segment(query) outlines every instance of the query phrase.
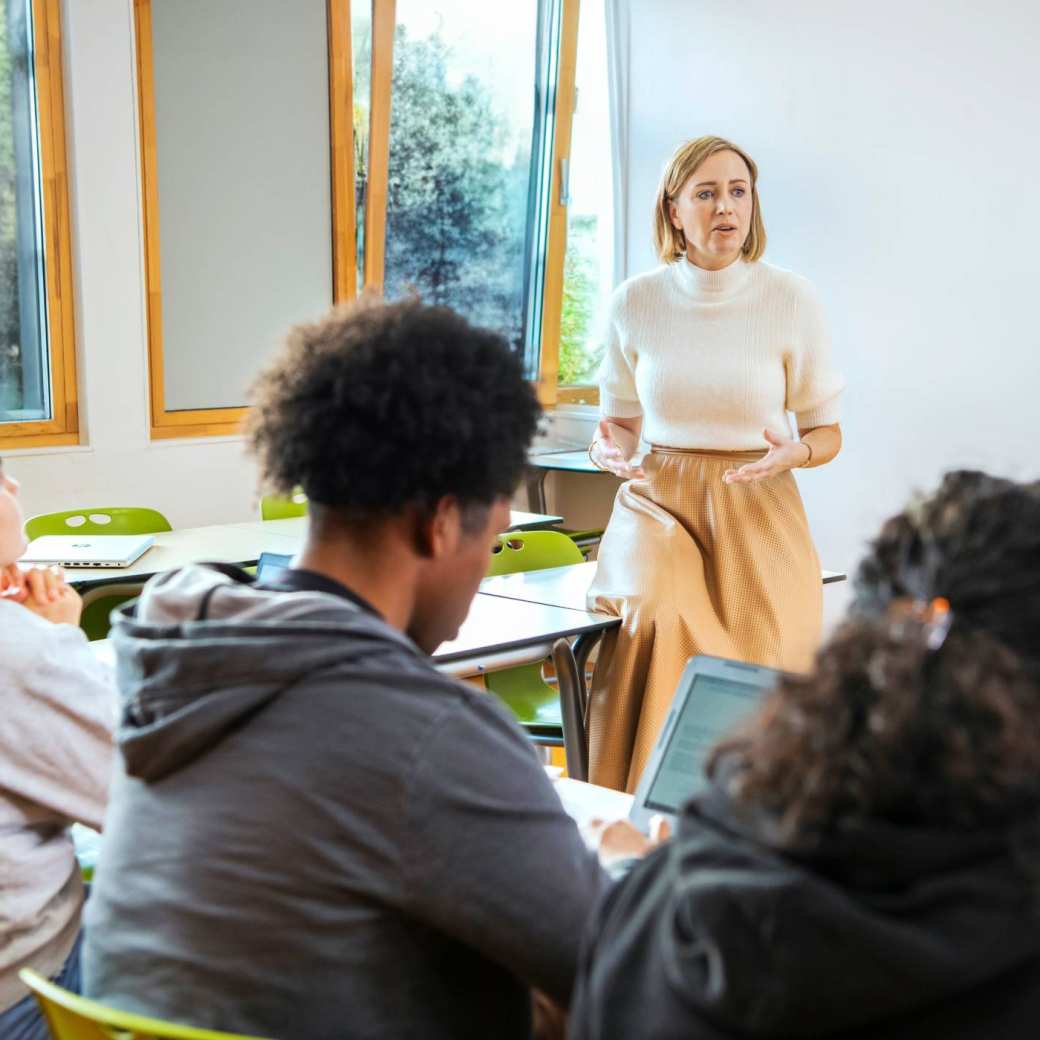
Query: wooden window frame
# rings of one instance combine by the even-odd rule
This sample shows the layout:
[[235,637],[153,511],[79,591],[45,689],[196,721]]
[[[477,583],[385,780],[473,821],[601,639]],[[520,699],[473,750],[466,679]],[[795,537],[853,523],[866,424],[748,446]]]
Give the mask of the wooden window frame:
[[[248,411],[248,407],[166,410],[164,396],[158,187],[156,159],[154,81],[150,0],[134,0],[142,179],[144,245],[152,439],[236,435]],[[561,0],[561,28],[552,158],[549,222],[544,279],[539,372],[534,386],[545,408],[598,396],[597,388],[558,387],[559,346],[567,231],[567,207],[561,199],[562,173],[570,156],[580,0]],[[357,285],[356,204],[354,183],[351,0],[326,0],[328,13],[332,210],[333,286],[335,302],[355,298]],[[396,24],[396,0],[371,0],[372,54],[363,279],[365,292],[383,292],[394,32]]]
[[31,0],[34,50],[34,87],[37,105],[41,174],[40,183],[43,218],[43,245],[50,387],[52,419],[0,423],[0,448],[10,449],[75,445],[80,443],[77,380],[75,328],[63,75],[60,0]]
[[[140,132],[145,280],[146,285],[151,424],[151,439],[238,435],[248,411],[248,406],[169,410],[165,402],[158,178],[156,142],[152,18],[152,0],[134,0],[139,128]],[[332,253],[334,304],[356,296],[355,215],[352,124],[352,86],[350,32],[350,0],[326,0],[328,38],[331,207],[330,245]]]

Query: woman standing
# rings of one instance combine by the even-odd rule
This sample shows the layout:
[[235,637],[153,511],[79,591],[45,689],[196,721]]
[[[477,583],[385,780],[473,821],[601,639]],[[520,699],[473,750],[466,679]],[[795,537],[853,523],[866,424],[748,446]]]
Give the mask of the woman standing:
[[[683,144],[668,162],[656,197],[654,242],[664,266],[621,284],[612,297],[600,383],[601,421],[590,454],[594,462],[629,481],[620,488],[602,546],[589,606],[622,616],[622,625],[601,647],[590,694],[591,781],[615,788],[634,790],[668,710],[684,663],[694,653],[712,654],[790,670],[808,669],[822,626],[821,572],[792,469],[829,463],[841,446],[837,402],[844,383],[831,367],[829,338],[820,302],[806,279],[760,261],[766,240],[757,190],[757,167],[745,152],[722,138],[708,136]],[[641,434],[653,447],[640,466],[632,460]],[[800,440],[794,440],[786,412],[795,412]]]

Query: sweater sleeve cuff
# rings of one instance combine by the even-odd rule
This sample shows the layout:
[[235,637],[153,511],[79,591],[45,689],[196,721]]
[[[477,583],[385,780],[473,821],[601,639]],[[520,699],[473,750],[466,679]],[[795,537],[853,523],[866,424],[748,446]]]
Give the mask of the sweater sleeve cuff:
[[799,430],[808,429],[820,426],[837,424],[840,420],[840,393],[826,401],[822,402],[814,408],[796,413],[797,426]]
[[643,416],[643,409],[637,400],[628,400],[616,397],[600,389],[600,413],[606,417],[629,418],[636,418]]

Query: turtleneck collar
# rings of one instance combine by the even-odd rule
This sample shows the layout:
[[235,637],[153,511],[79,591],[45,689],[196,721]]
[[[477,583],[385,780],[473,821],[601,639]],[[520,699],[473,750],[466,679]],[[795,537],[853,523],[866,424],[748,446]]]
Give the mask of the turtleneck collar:
[[751,265],[740,256],[725,268],[713,271],[706,270],[697,266],[685,256],[675,261],[671,266],[676,282],[683,293],[691,297],[710,297],[714,299],[720,299],[734,294],[747,283],[751,273]]

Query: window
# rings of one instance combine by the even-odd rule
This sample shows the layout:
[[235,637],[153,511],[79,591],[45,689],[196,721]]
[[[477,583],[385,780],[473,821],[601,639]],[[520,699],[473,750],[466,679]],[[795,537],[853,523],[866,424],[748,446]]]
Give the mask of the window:
[[[277,0],[213,0],[191,7],[209,26],[202,45],[190,43],[199,29],[151,0],[136,0],[153,438],[234,433],[245,413],[243,387],[290,321],[303,319],[304,296],[288,289],[328,282],[311,271],[325,234],[332,245],[332,299],[343,300],[365,289],[393,298],[416,291],[426,302],[448,306],[501,333],[519,354],[545,405],[556,402],[567,229],[566,191],[580,0],[523,0],[501,5],[479,0],[309,0],[289,6]],[[325,204],[321,177],[332,190],[323,232],[315,217],[310,244],[291,252],[289,234],[302,235],[303,221],[290,220],[276,250],[262,238],[283,207]],[[578,269],[585,272],[600,235],[595,215],[571,232],[581,249]],[[598,291],[598,275],[570,281],[569,323]],[[304,116],[325,126],[331,146],[298,143]],[[317,98],[320,48],[328,49],[327,109]],[[306,49],[281,47],[305,20],[310,27]],[[310,83],[309,100],[287,105],[288,85]],[[296,282],[263,274],[275,260],[290,267]],[[194,286],[206,306],[186,305],[183,285]],[[233,118],[225,112],[237,84],[243,110]],[[226,87],[217,99],[198,86],[219,80]],[[290,172],[309,187],[284,188]],[[239,138],[253,126],[246,160]],[[204,264],[194,254],[199,241],[207,242]],[[248,203],[257,210],[250,219],[236,217]],[[225,199],[205,212],[205,204],[223,191]],[[571,333],[562,358],[572,361]],[[261,190],[274,177],[282,187]],[[235,174],[229,148],[240,160]]]
[[602,355],[602,343],[598,340],[604,309],[612,289],[614,234],[613,221],[614,211],[610,115],[609,106],[605,12],[603,3],[586,3],[582,8],[577,49],[575,109],[572,128],[568,189],[569,201],[560,335],[557,401],[561,402],[598,404],[597,371]]
[[371,27],[355,33],[355,55],[372,52],[371,79],[363,82],[362,62],[355,67],[356,112],[369,105],[369,126],[355,126],[356,153],[364,155],[368,181],[359,176],[357,194],[367,198],[364,244],[366,283],[392,298],[416,291],[426,302],[448,306],[501,333],[521,356],[545,403],[554,401],[566,211],[562,196],[573,98],[573,61],[578,15],[578,0],[526,0],[505,6],[479,0],[373,0]]
[[78,442],[74,343],[59,16],[59,0],[0,0],[0,442],[4,447],[39,446]]

